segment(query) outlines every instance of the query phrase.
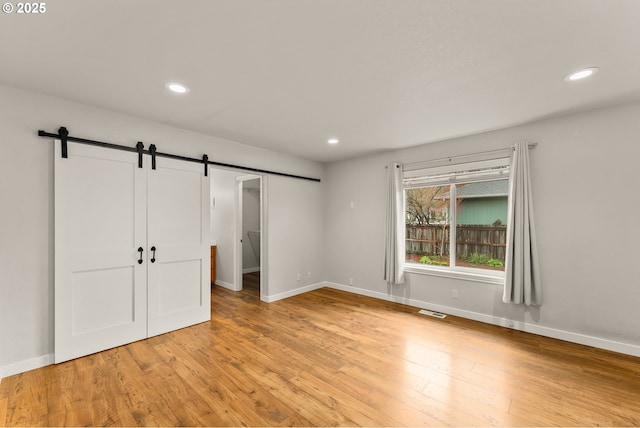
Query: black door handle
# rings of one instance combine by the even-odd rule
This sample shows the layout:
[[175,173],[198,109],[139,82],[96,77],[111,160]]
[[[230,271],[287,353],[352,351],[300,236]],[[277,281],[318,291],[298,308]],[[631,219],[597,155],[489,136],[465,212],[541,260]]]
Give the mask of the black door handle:
[[142,264],[143,262],[143,248],[141,247],[139,247],[137,251],[140,253],[138,261],[139,264]]
[[150,259],[151,263],[154,263],[156,260],[155,255],[156,247],[154,246],[151,247],[152,254],[152,258]]

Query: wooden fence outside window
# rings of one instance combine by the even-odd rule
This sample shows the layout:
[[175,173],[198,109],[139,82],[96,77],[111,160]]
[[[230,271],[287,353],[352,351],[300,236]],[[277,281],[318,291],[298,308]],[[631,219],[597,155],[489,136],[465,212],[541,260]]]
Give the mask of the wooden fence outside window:
[[[478,225],[457,225],[456,230],[456,239],[457,255],[471,255],[475,253],[486,256],[490,259],[504,260],[506,247],[506,226]],[[433,256],[449,256],[449,225],[437,225],[415,226],[406,225],[406,253]]]

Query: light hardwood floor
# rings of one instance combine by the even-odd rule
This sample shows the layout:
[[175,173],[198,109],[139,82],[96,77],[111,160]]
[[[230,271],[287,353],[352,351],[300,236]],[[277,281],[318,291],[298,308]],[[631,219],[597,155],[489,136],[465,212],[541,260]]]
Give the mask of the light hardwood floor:
[[269,304],[259,302],[255,286],[236,293],[215,286],[212,295],[212,321],[64,363],[5,378],[0,385],[0,425],[57,426],[101,425],[118,426],[154,425],[225,426],[329,426],[333,425],[394,426],[549,426],[640,425],[640,359],[451,317],[440,320],[417,314],[417,309],[325,288]]

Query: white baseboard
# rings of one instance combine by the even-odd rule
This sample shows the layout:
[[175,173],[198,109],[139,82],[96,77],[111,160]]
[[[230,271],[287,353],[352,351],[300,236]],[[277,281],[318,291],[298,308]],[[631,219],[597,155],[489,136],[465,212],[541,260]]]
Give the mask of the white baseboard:
[[296,289],[281,293],[267,296],[263,296],[262,300],[268,303],[283,299],[318,289],[326,286],[326,283],[317,283],[301,287]]
[[521,331],[593,347],[630,355],[640,357],[640,346],[582,334],[523,322],[509,320],[505,318],[469,311],[413,299],[404,298],[342,284],[327,282],[327,287],[388,301],[396,302],[423,309],[428,309],[451,315]]
[[50,365],[54,363],[54,354],[47,354],[41,356],[28,359],[3,366],[0,366],[0,382],[2,378],[11,376],[17,374],[32,370]]
[[258,267],[254,267],[248,268],[242,270],[243,274],[257,272],[261,271],[259,265]]
[[233,291],[237,291],[234,285],[230,283],[224,281],[218,280],[216,280],[214,284],[222,287]]

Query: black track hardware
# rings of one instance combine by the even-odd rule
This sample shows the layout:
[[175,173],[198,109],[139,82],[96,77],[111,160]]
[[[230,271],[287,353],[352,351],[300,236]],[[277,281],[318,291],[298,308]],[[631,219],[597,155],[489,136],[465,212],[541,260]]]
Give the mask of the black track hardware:
[[[252,172],[259,174],[267,174],[318,182],[322,181],[320,179],[309,177],[261,169],[225,163],[213,161],[209,161],[208,155],[204,155],[201,159],[166,153],[158,152],[155,145],[151,144],[148,151],[142,148],[142,154],[148,154],[152,156],[152,169],[156,170],[156,157],[161,157],[205,164],[205,176],[208,176],[208,165],[213,165],[233,169]],[[66,127],[60,127],[57,134],[51,133],[41,130],[38,131],[38,136],[59,139],[61,143],[62,158],[68,158],[67,142],[73,142],[124,151],[135,152],[139,153],[139,167],[141,167],[140,149],[138,145],[132,147],[120,145],[70,136]]]

